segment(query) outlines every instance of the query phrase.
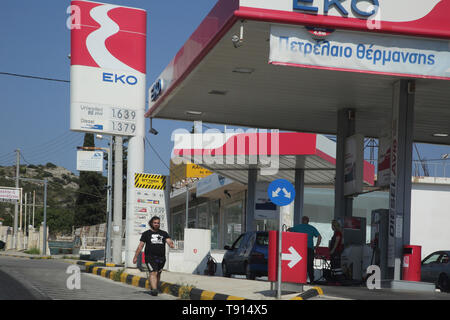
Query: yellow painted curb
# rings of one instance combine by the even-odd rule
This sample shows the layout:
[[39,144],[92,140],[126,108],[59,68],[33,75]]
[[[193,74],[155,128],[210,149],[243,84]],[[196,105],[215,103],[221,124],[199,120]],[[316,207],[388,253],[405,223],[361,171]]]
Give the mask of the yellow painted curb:
[[139,281],[141,277],[137,276],[133,276],[131,285],[136,286],[138,287],[139,285]]
[[228,296],[227,300],[246,300],[245,298],[234,296]]
[[200,300],[213,300],[213,299],[216,294],[215,292],[207,291],[203,291],[201,294]]
[[317,290],[315,291],[317,291],[319,295],[323,295],[323,290],[319,287],[314,287],[312,288]]

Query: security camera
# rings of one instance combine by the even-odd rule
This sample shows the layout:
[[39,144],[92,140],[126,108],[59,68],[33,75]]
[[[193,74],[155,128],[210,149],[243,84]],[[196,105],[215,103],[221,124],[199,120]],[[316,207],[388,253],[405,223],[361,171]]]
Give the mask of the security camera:
[[232,197],[228,190],[224,190],[224,194],[229,198],[231,198]]
[[159,133],[156,129],[152,128],[149,130],[149,134],[150,133],[154,135],[157,135]]
[[237,48],[241,46],[242,46],[242,41],[240,37],[236,35],[233,35],[232,39],[231,39],[233,44],[235,48]]

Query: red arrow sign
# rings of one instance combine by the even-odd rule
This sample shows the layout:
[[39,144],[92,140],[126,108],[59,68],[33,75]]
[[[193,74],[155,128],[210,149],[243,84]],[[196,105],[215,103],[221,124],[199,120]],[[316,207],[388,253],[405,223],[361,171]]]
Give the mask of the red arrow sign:
[[[307,279],[307,235],[293,232],[282,232],[282,242],[281,275],[282,282],[299,283],[306,283]],[[278,231],[269,231],[269,246],[268,269],[268,280],[272,282],[277,281],[278,251]]]

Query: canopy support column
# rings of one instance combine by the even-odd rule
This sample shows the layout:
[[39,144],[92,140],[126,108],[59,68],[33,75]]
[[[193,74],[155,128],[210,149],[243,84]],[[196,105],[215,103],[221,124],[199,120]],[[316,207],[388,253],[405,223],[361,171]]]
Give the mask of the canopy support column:
[[412,157],[414,121],[415,82],[410,80],[399,80],[393,86],[393,101],[391,155],[391,161],[389,206],[388,267],[390,268],[394,267],[394,280],[400,280],[401,276],[401,268],[403,252],[403,246],[410,243],[410,225],[411,219]]
[[335,195],[335,205],[334,218],[337,219],[352,216],[353,198],[344,196],[344,190],[345,150],[345,144],[346,138],[355,134],[355,109],[342,109],[338,111],[337,132],[336,161]]
[[294,222],[293,220],[294,225],[300,224],[303,216],[304,198],[304,185],[305,171],[304,169],[296,168],[295,171],[295,191],[294,214]]
[[245,219],[245,225],[246,229],[245,230],[246,232],[251,231],[255,231],[254,215],[255,203],[255,197],[257,177],[258,169],[254,168],[250,168],[248,171],[248,177],[247,200],[247,207]]

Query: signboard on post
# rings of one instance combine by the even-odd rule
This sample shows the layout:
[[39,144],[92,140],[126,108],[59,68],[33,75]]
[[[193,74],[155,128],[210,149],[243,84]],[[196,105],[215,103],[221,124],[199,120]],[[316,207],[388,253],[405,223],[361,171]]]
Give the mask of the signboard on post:
[[258,220],[271,219],[276,219],[280,213],[280,208],[270,200],[269,196],[267,191],[269,187],[269,182],[257,182],[255,189],[255,202],[254,215],[254,219]]
[[130,221],[129,222],[132,227],[131,231],[131,235],[139,235],[149,228],[148,221],[154,216],[158,216],[160,219],[160,229],[168,231],[167,215],[166,190],[167,189],[166,176],[161,175],[136,173],[135,176],[135,195],[134,212],[132,217],[129,217]]
[[9,202],[14,203],[20,200],[20,189],[15,188],[1,187],[0,188],[0,202]]
[[143,117],[145,109],[146,45],[146,14],[145,10],[95,2],[73,0],[70,7],[78,13],[78,19],[74,19],[71,29],[71,83],[70,92],[71,106],[70,129],[76,131],[129,136],[140,135],[145,129],[140,127],[139,117]]
[[103,152],[101,151],[84,151],[80,150],[78,151],[77,152],[77,170],[80,171],[86,171],[103,172]]

